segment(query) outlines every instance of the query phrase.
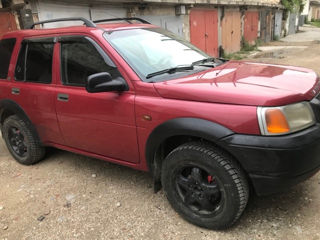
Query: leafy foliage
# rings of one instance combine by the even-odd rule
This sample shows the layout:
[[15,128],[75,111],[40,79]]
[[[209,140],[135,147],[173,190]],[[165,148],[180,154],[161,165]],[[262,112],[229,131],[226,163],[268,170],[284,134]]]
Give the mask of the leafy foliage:
[[316,27],[319,27],[320,29],[320,20],[314,20],[310,22],[310,24]]
[[304,8],[305,4],[305,0],[281,0],[282,5],[289,11],[292,12],[302,12]]
[[255,44],[251,44],[244,39],[244,37],[242,37],[241,44],[241,51],[244,52],[256,51],[261,44],[261,40],[260,39],[256,39]]

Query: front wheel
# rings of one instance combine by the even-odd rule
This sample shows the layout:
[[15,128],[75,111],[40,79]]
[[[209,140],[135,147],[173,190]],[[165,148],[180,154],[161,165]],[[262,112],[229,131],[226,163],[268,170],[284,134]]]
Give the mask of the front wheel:
[[169,201],[172,206],[183,218],[192,223],[201,227],[212,229],[224,229],[230,227],[238,220],[245,208],[249,197],[249,190],[248,183],[242,171],[236,162],[229,156],[220,150],[208,144],[195,142],[184,144],[173,150],[166,158],[163,163],[162,170],[162,185]]

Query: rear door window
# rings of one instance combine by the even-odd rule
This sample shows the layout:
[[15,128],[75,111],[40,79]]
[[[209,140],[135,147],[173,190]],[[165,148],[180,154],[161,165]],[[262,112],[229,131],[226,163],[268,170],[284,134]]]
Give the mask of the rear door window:
[[8,39],[4,39],[0,41],[0,79],[6,79],[8,74],[8,71],[10,63],[11,57],[16,41],[16,39],[14,38],[10,38]]
[[48,39],[38,39],[26,40],[22,42],[20,51],[15,71],[15,79],[18,81],[22,81],[40,83],[51,83],[52,79],[52,64],[54,43],[52,38]]

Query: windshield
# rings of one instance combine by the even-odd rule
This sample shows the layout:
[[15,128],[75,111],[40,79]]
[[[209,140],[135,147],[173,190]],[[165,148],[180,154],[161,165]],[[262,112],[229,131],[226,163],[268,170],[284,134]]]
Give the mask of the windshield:
[[172,73],[177,74],[188,74],[203,70],[205,69],[202,65],[195,68],[185,68],[193,63],[200,60],[209,58],[209,56],[185,40],[161,28],[152,28],[150,29],[132,29],[106,32],[104,36],[107,40],[129,64],[142,80],[146,81],[150,81],[148,78],[154,73],[165,70],[176,69],[180,67],[184,67],[184,73],[177,71],[166,71],[166,76],[157,76],[154,78],[159,78],[164,77],[168,79],[168,74],[173,75]]

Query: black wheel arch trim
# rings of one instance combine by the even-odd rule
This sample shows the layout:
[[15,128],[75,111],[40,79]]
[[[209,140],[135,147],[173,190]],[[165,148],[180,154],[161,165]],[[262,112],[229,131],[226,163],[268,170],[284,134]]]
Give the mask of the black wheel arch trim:
[[207,120],[196,118],[177,118],[166,121],[155,128],[149,136],[146,145],[146,155],[147,165],[149,170],[153,175],[157,179],[158,178],[154,164],[155,157],[155,153],[162,143],[171,137],[178,136],[187,136],[201,138],[208,141],[212,142],[220,146],[222,142],[219,142],[219,140],[230,135],[234,134],[234,132],[227,128],[219,124]]
[[[12,100],[8,99],[4,99],[0,101],[0,120],[2,120],[3,115],[6,110],[8,110],[19,117],[25,121],[28,126],[32,129],[32,131],[35,135],[40,144],[41,142],[41,141],[36,129],[34,125],[23,109],[19,104]],[[2,127],[1,123],[0,121],[0,126],[2,130]]]

